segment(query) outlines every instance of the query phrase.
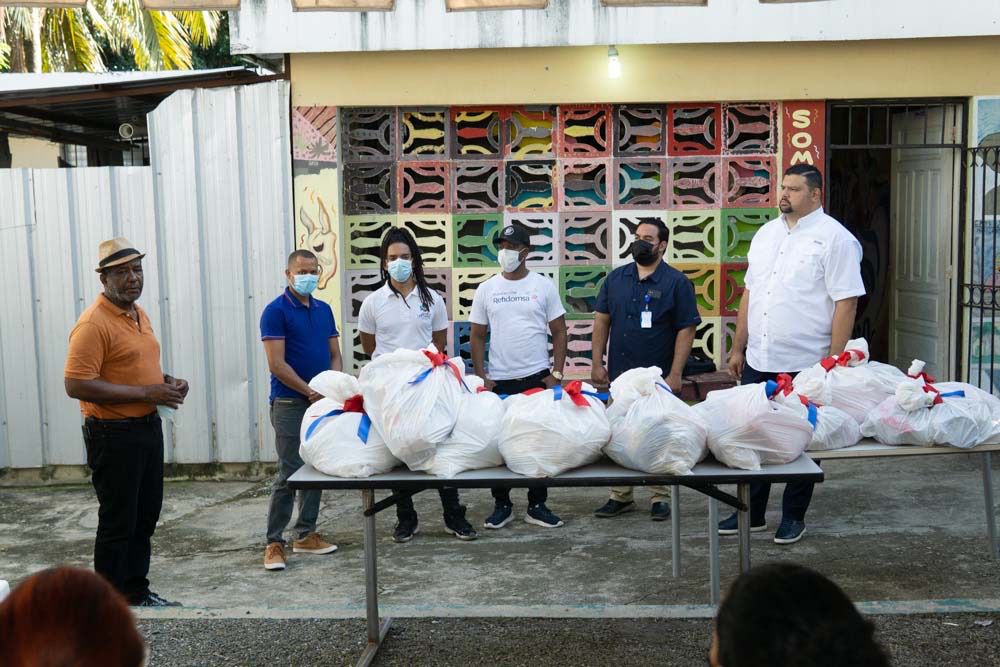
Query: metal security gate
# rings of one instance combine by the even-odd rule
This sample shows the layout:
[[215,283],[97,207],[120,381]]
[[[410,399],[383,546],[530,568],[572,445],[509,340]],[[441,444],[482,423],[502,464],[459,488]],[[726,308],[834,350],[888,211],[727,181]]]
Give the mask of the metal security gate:
[[965,228],[965,270],[961,294],[964,324],[967,334],[964,344],[964,356],[966,376],[968,382],[1000,396],[1000,298],[1000,146],[972,148],[966,151],[966,159],[969,214]]

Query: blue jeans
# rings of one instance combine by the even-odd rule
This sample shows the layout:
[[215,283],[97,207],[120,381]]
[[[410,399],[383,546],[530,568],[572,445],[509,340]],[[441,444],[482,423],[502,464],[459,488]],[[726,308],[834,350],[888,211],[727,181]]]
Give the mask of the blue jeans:
[[[276,398],[271,402],[270,419],[275,431],[279,468],[273,483],[267,522],[267,543],[284,542],[283,533],[291,518],[295,504],[296,492],[288,487],[287,479],[304,465],[299,453],[300,441],[299,434],[302,421],[310,402],[299,398]],[[295,539],[300,539],[315,531],[322,492],[318,490],[298,491],[298,518],[293,529]]]
[[[782,518],[803,521],[813,494],[815,484],[811,482],[797,482],[786,484],[782,501]],[[765,514],[771,487],[771,483],[751,483],[750,487],[751,501],[751,525],[759,525],[765,523]],[[741,384],[753,384],[777,379],[778,373],[760,372],[745,363],[741,378]],[[798,373],[788,373],[793,377]]]

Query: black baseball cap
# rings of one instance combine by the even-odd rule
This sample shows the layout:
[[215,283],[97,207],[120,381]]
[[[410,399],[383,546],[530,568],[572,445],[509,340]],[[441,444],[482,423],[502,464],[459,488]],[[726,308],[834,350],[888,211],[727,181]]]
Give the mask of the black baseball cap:
[[530,248],[531,242],[531,236],[529,230],[523,225],[515,223],[505,226],[501,231],[497,241],[506,241],[525,246]]

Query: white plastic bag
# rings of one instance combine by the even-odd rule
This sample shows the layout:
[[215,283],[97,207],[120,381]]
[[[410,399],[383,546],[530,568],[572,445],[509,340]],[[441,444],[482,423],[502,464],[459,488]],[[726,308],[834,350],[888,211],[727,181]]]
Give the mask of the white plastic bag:
[[861,428],[857,421],[849,414],[832,406],[818,406],[817,424],[811,441],[807,448],[808,451],[822,451],[846,448],[857,444],[862,439]]
[[802,416],[801,404],[798,408],[768,398],[767,383],[758,383],[710,392],[704,401],[693,408],[708,426],[708,447],[717,460],[731,467],[758,471],[761,465],[788,463],[797,459],[806,449],[813,437],[813,425]]
[[822,451],[845,448],[856,444],[862,439],[860,426],[852,416],[837,408],[830,406],[817,406],[802,395],[794,393],[790,376],[784,374],[779,377],[779,386],[773,400],[780,402],[798,411],[801,417],[811,422],[814,427],[812,439],[807,447],[807,451]]
[[599,459],[603,448],[609,441],[611,433],[605,406],[599,398],[591,395],[595,390],[589,385],[574,380],[561,387],[531,393],[513,395],[507,398],[502,424],[499,449],[508,468],[515,473],[532,477],[554,476],[566,471],[592,463]]
[[10,588],[8,583],[6,580],[0,579],[0,604],[10,593]]
[[462,395],[470,393],[463,383],[461,358],[448,359],[432,346],[420,351],[400,349],[380,356],[362,368],[359,379],[367,411],[392,453],[412,470],[425,470],[431,465],[436,445],[445,441],[455,427]]
[[497,395],[484,389],[482,378],[474,376],[465,376],[465,383],[473,393],[464,395],[461,400],[456,424],[450,436],[437,447],[429,469],[432,474],[444,477],[453,477],[463,471],[499,466],[504,463],[499,450],[500,431],[505,410],[504,401]]
[[867,437],[873,437],[884,444],[925,446],[946,445],[967,449],[1000,437],[1000,426],[998,422],[1000,411],[1000,401],[975,387],[961,383],[940,383],[927,386],[923,379],[912,379],[901,383],[895,395],[887,399],[869,414],[862,427],[862,433]]
[[609,458],[624,467],[652,474],[689,474],[694,465],[707,455],[707,426],[691,407],[675,396],[663,381],[661,368],[651,367],[633,369],[625,372],[610,384],[612,402],[607,412],[611,428],[611,439],[604,449]]
[[312,379],[310,388],[325,396],[307,408],[300,430],[300,454],[303,460],[325,474],[338,477],[367,477],[389,471],[401,464],[387,448],[383,439],[364,411],[363,400],[357,380],[352,376],[334,371],[325,371]]
[[821,406],[835,407],[847,413],[860,425],[865,419],[867,414],[894,392],[898,383],[907,377],[893,366],[869,361],[868,343],[863,339],[849,340],[844,353],[836,357],[830,357],[799,373],[794,380],[794,391]]

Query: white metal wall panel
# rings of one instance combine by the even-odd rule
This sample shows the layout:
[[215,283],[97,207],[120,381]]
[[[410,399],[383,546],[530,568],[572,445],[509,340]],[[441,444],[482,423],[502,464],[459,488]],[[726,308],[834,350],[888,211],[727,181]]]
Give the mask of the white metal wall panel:
[[[79,404],[66,395],[63,383],[63,369],[68,346],[68,336],[77,318],[75,280],[66,280],[69,276],[58,263],[65,257],[67,267],[73,263],[75,252],[72,230],[79,219],[109,214],[107,203],[87,192],[88,188],[78,181],[74,189],[85,193],[79,202],[74,202],[67,170],[48,169],[35,171],[33,178],[35,194],[35,224],[31,239],[32,277],[35,290],[35,325],[39,334],[39,386],[42,416],[42,444],[46,463],[53,464],[75,463],[81,459],[84,449],[81,436]],[[96,294],[96,274],[91,270],[90,292]],[[80,283],[81,289],[88,283]]]
[[41,418],[38,385],[38,362],[32,300],[33,294],[30,254],[30,235],[34,226],[31,195],[32,178],[30,172],[23,170],[0,170],[0,280],[5,287],[0,290],[0,369],[3,373],[0,389],[0,412],[6,444],[6,465],[19,468],[40,466],[44,460],[40,434]]
[[[292,180],[290,156],[288,104],[286,95],[277,95],[267,86],[246,86],[241,89],[242,104],[237,109],[240,115],[237,124],[241,133],[241,168],[244,184],[241,215],[245,235],[243,258],[250,307],[245,311],[245,323],[248,334],[249,381],[247,389],[254,423],[252,456],[257,460],[276,461],[267,397],[270,389],[268,365],[259,334],[259,321],[263,307],[284,290],[285,257],[294,248],[292,191],[290,187],[277,188],[278,183],[291,185]],[[256,119],[255,125],[249,125],[245,119]]]
[[250,86],[175,93],[149,116],[152,167],[39,170],[0,170],[0,281],[16,288],[0,290],[0,468],[85,463],[78,406],[64,395],[62,373],[69,332],[79,315],[102,290],[94,269],[99,241],[125,235],[144,253],[145,286],[141,301],[161,342],[164,371],[189,379],[192,386],[187,402],[165,425],[168,461],[187,463],[273,461],[275,456],[267,402],[269,376],[258,327],[260,312],[283,288],[284,257],[294,248],[287,81]]
[[175,417],[172,458],[178,462],[274,460],[273,435],[267,419],[267,367],[257,329],[260,311],[281,289],[284,258],[293,247],[287,82],[279,81],[236,88],[179,91],[166,100],[149,117],[160,250],[169,291],[164,309],[175,373],[192,381],[191,397]]

